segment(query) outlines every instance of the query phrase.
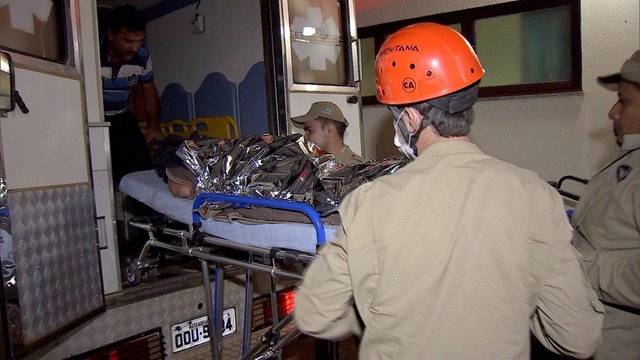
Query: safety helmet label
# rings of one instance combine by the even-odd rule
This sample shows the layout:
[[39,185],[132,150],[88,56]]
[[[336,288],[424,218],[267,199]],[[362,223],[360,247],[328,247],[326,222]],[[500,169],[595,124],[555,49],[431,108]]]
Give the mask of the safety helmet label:
[[405,78],[402,82],[402,87],[405,92],[410,93],[414,92],[416,88],[416,83],[414,79],[410,78]]

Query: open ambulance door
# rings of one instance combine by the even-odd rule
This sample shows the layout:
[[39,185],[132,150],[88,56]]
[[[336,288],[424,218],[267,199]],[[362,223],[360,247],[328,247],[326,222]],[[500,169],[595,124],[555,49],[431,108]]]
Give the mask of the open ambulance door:
[[357,28],[355,22],[355,6],[353,0],[282,0],[277,2],[266,0],[261,0],[265,39],[265,68],[271,71],[267,73],[268,95],[270,107],[270,129],[272,133],[280,135],[289,134],[295,131],[289,120],[293,116],[304,115],[315,101],[330,101],[339,106],[349,123],[345,136],[345,142],[354,151],[366,157],[363,153],[363,136],[361,116],[361,102],[359,88],[360,78],[357,37]]
[[97,220],[94,188],[110,189],[109,177],[100,178],[92,170],[89,144],[90,122],[100,123],[101,99],[97,62],[95,1],[79,0],[0,1],[0,131],[0,251],[2,270],[0,290],[0,359],[22,358],[105,310],[99,248],[107,247],[98,233],[106,233],[107,223]]

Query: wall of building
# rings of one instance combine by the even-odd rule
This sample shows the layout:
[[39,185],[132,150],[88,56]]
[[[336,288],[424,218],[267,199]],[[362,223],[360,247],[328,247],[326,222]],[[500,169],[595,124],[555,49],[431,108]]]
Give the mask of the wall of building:
[[[639,3],[635,0],[612,0],[604,2],[597,0],[582,0],[581,5],[582,55],[583,71],[583,91],[579,93],[533,97],[523,97],[493,100],[481,100],[476,106],[476,119],[472,132],[472,138],[486,153],[536,172],[545,180],[556,180],[563,175],[570,174],[589,178],[613,157],[617,149],[613,136],[611,123],[607,118],[608,111],[616,100],[616,94],[599,87],[595,80],[596,76],[618,71],[624,60],[640,47]],[[420,0],[356,0],[357,23],[359,27],[500,3],[507,1],[467,0],[434,1],[427,3]],[[377,138],[381,129],[389,129],[390,115],[385,106],[370,106],[363,110],[364,128],[368,130],[367,139]],[[384,147],[379,144],[367,142],[367,153],[375,153],[376,148]],[[392,141],[393,133],[388,133],[388,142]]]
[[[596,76],[619,70],[621,63],[640,47],[640,6],[637,0],[583,0],[581,4],[583,91],[579,93],[482,100],[476,105],[476,119],[472,133],[473,140],[488,154],[531,170],[547,180],[556,180],[567,173],[589,178],[613,156],[617,151],[607,114],[617,95],[599,87],[595,80]],[[151,22],[148,27],[148,46],[152,54],[156,71],[156,82],[160,92],[169,82],[180,82],[187,91],[195,92],[206,75],[214,71],[222,72],[233,82],[240,83],[252,64],[263,60],[260,8],[259,1],[253,0],[202,1],[198,12],[205,17],[206,32],[196,35],[191,32],[195,5],[189,6]],[[358,27],[500,3],[507,1],[469,0],[432,1],[427,3],[421,0],[355,0]],[[363,126],[365,130],[365,156],[370,158],[379,153],[393,153],[391,117],[385,106],[368,106],[363,109]]]

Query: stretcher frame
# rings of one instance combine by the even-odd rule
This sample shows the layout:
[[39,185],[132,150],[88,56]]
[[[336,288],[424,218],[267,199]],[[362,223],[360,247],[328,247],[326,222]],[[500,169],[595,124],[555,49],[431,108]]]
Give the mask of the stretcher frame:
[[565,175],[560,178],[557,182],[551,182],[551,185],[555,187],[556,189],[562,196],[574,201],[578,201],[580,199],[580,195],[570,191],[566,190],[563,186],[566,182],[574,182],[579,183],[583,185],[587,185],[590,180],[570,175]]
[[[291,264],[295,263],[306,264],[315,259],[315,255],[298,250],[279,248],[267,248],[233,242],[220,237],[202,232],[201,227],[201,216],[198,210],[208,202],[231,204],[235,207],[262,207],[300,212],[308,217],[315,229],[317,247],[326,243],[324,225],[318,213],[310,206],[303,203],[281,200],[256,198],[216,193],[206,193],[196,196],[192,206],[192,224],[189,224],[189,230],[178,230],[134,218],[128,222],[131,226],[147,231],[149,238],[145,243],[138,258],[126,269],[140,272],[147,264],[145,260],[152,246],[199,259],[209,324],[214,324],[212,334],[209,342],[213,359],[222,359],[222,317],[224,289],[224,270],[221,264],[238,266],[245,269],[245,314],[242,326],[242,359],[266,359],[274,357],[280,358],[282,349],[301,334],[296,327],[281,337],[281,331],[290,324],[293,318],[293,312],[279,320],[275,277],[283,277],[296,280],[302,280],[302,273],[279,268],[280,263]],[[270,273],[269,292],[271,303],[272,325],[261,338],[259,343],[251,346],[252,292],[251,276],[253,271]],[[246,254],[247,258],[243,260],[209,253],[213,247],[238,250]],[[180,239],[180,245],[171,244],[158,239],[158,234],[164,234]],[[209,264],[214,262],[214,288],[212,294]],[[330,345],[330,353],[333,358],[337,357],[336,347]],[[262,259],[261,263],[255,260]]]

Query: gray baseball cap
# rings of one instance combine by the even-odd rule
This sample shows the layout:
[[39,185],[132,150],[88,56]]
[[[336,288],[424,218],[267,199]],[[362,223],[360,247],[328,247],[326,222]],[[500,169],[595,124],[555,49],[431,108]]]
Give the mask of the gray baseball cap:
[[640,50],[637,50],[629,59],[625,61],[620,71],[620,72],[604,76],[597,77],[598,83],[607,89],[617,92],[619,83],[622,80],[638,84],[640,85]]
[[290,118],[294,126],[300,128],[304,128],[304,123],[314,120],[320,117],[344,123],[348,126],[348,122],[340,109],[337,105],[331,102],[325,101],[315,102],[311,107],[307,114]]

